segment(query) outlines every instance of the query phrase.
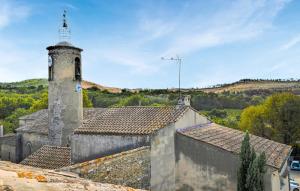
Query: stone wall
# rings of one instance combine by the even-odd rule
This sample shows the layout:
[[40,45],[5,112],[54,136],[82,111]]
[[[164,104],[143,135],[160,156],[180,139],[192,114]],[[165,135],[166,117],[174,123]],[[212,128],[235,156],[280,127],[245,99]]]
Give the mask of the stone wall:
[[175,191],[175,154],[174,139],[174,135],[175,129],[174,124],[170,124],[170,125],[164,128],[159,130],[157,133],[152,136],[151,141],[151,191]]
[[[194,139],[181,134],[177,132],[175,141],[176,149],[176,190],[187,191],[210,191],[229,190],[234,191],[238,189],[236,187],[237,183],[237,172],[239,164],[239,159],[238,155],[232,153]],[[275,169],[271,167],[267,166],[267,172],[265,176],[265,190],[268,191],[275,190],[272,187],[272,173],[274,173]]]
[[71,140],[72,156],[72,163],[76,163],[91,160],[105,156],[113,154],[143,146],[149,146],[149,136],[127,135],[98,135],[78,134],[73,135]]
[[13,162],[17,162],[16,153],[16,135],[14,134],[8,134],[10,135],[6,135],[0,138],[1,156],[1,160],[9,161]]
[[19,161],[21,161],[34,152],[40,148],[44,145],[48,144],[48,136],[44,134],[34,133],[18,133],[19,140],[20,144],[20,147],[18,151],[19,159],[20,157]]
[[149,189],[150,183],[150,147],[142,147],[136,149],[101,158],[86,162],[73,165],[69,167],[64,168],[61,170],[77,173],[81,177],[87,178],[97,182],[106,183],[116,184],[133,187],[134,188]]
[[151,136],[151,190],[158,191],[166,191],[170,190],[171,191],[175,190],[175,146],[174,142],[175,136],[175,130],[192,126],[199,124],[203,124],[208,122],[207,118],[201,115],[197,111],[190,109],[182,115],[177,121],[162,129],[161,129]]
[[70,137],[74,130],[80,126],[82,122],[83,116],[82,90],[78,91],[77,92],[76,87],[81,84],[81,80],[75,80],[75,59],[81,59],[81,49],[73,47],[68,44],[63,44],[61,45],[48,47],[49,53],[49,57],[52,58],[53,66],[53,79],[49,80],[48,95],[49,123],[49,140],[51,144],[63,146],[70,146]]

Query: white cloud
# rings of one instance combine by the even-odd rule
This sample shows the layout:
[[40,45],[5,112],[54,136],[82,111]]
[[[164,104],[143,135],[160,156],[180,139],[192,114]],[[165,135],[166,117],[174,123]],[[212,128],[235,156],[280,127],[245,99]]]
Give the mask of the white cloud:
[[0,29],[7,26],[12,22],[25,18],[30,15],[30,9],[29,7],[16,2],[17,1],[11,0],[0,0]]
[[[217,11],[211,11],[207,16],[198,11],[203,5],[202,1],[185,2],[177,8],[167,6],[159,4],[155,1],[155,6],[142,7],[137,13],[139,19],[136,24],[136,28],[132,29],[136,35],[132,38],[123,40],[127,44],[126,48],[116,49],[119,42],[105,48],[108,52],[104,58],[110,60],[114,63],[124,64],[130,66],[133,70],[138,72],[146,70],[159,71],[159,68],[163,66],[163,63],[157,60],[162,56],[173,56],[177,54],[184,56],[191,54],[200,50],[225,44],[234,43],[242,41],[251,40],[262,34],[272,27],[272,22],[277,15],[290,0],[261,0],[257,1],[249,0],[241,0],[237,1],[224,1],[221,6]],[[149,54],[144,57],[144,49],[150,49]],[[153,60],[157,61],[154,64]]]
[[[137,10],[135,22],[129,24],[118,34],[114,31],[119,37],[111,37],[109,33],[103,33],[97,34],[97,38],[89,36],[88,29],[85,34],[84,41],[90,40],[87,50],[86,63],[91,65],[102,62],[127,66],[127,71],[148,75],[159,71],[168,63],[160,61],[160,56],[173,56],[177,54],[182,56],[186,56],[204,49],[237,42],[251,40],[264,33],[271,28],[274,19],[290,0],[238,0],[236,1],[218,1],[218,8],[203,13],[201,8],[205,1],[180,1],[180,5],[174,8],[172,3],[171,6],[153,1],[155,5],[151,10],[141,2],[142,10]],[[27,72],[32,72],[38,75],[44,74],[48,72],[39,66],[47,59],[41,56],[41,54],[47,54],[21,49],[16,39],[8,41],[0,38],[0,56],[3,62],[0,63],[0,80],[17,80],[26,78],[33,75]],[[0,30],[12,23],[30,16],[31,8],[14,0],[0,0]],[[300,41],[300,37],[296,40],[285,47],[291,47],[295,45]],[[32,66],[32,71],[21,65],[28,63]],[[14,71],[14,67],[18,67],[22,69],[26,72],[18,72]],[[72,5],[65,4],[69,9],[78,9]],[[99,36],[104,37],[99,40]]]
[[169,47],[163,54],[186,54],[206,48],[212,47],[229,43],[233,43],[246,40],[250,40],[256,37],[272,27],[272,22],[279,12],[290,0],[263,0],[259,1],[243,0],[238,1],[229,1],[231,2],[228,7],[224,7],[225,11],[218,12],[207,19],[207,23],[195,23],[198,19],[196,14],[192,22],[187,22],[183,24],[184,28],[188,30],[182,32],[174,31],[172,42]]
[[300,34],[297,35],[292,38],[287,42],[280,47],[280,50],[287,50],[299,44],[300,42]]

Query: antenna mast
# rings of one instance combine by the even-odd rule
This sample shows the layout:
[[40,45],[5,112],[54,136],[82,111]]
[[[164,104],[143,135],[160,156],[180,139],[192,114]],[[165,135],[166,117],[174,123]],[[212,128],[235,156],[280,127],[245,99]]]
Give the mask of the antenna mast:
[[181,93],[181,66],[182,58],[180,58],[177,54],[176,57],[166,58],[162,57],[161,59],[163,60],[167,60],[174,61],[178,64],[178,87],[179,85],[178,89],[179,95],[179,99],[180,101],[182,96]]
[[69,41],[71,37],[71,33],[70,29],[68,25],[66,16],[67,12],[65,9],[63,13],[62,23],[61,27],[59,29],[59,40],[62,41]]

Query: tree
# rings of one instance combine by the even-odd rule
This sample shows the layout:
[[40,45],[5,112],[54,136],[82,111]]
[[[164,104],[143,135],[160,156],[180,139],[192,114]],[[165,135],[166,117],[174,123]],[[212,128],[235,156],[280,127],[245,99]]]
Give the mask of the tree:
[[265,160],[265,155],[266,154],[262,153],[253,160],[248,169],[247,178],[247,184],[246,182],[247,191],[264,191],[264,183],[265,165],[266,161]]
[[265,154],[263,153],[258,156],[257,156],[255,151],[253,147],[251,150],[250,141],[250,137],[248,132],[246,132],[244,139],[242,143],[240,155],[240,165],[238,171],[238,184],[237,182],[238,191],[264,191],[264,175],[266,170],[265,169],[265,162],[266,164]]
[[258,190],[263,191],[264,191],[264,176],[266,172],[266,157],[264,151],[263,153],[259,155],[258,162],[258,166],[260,174],[259,175]]
[[259,178],[258,178],[260,175],[259,164],[258,157],[256,157],[250,164],[248,169],[246,183],[246,187],[245,191],[262,191],[257,189],[259,186]]
[[119,107],[128,106],[146,106],[151,104],[150,99],[142,95],[136,94],[137,95],[132,95],[123,99],[120,100],[119,103],[118,103],[115,105]]
[[247,184],[247,177],[248,169],[250,165],[251,162],[251,158],[254,156],[251,154],[250,139],[249,134],[250,133],[246,132],[244,139],[242,143],[240,155],[240,164],[238,172],[238,186],[237,184],[238,189],[236,190],[241,191],[247,191],[246,182]]
[[19,123],[19,117],[29,114],[30,114],[30,111],[22,108],[19,108],[15,110],[10,116],[6,117],[2,123],[4,126],[4,133],[7,133],[12,132],[18,127]]
[[271,130],[267,128],[266,124],[265,123],[265,116],[266,110],[264,106],[265,105],[260,105],[256,106],[251,106],[243,110],[241,117],[240,125],[239,125],[242,130],[247,130],[256,135],[263,137],[269,137],[271,133]]
[[243,110],[241,117],[240,123],[239,125],[241,129],[246,130],[254,134],[281,142],[287,144],[295,144],[300,137],[300,129],[298,128],[300,125],[300,97],[295,95],[291,93],[276,93],[265,100],[262,104],[255,106],[251,106]]
[[30,112],[32,113],[42,109],[44,109],[48,108],[48,94],[49,93],[45,92],[41,94],[40,99],[35,100],[30,108]]
[[93,106],[93,104],[91,100],[89,99],[88,94],[86,90],[83,90],[82,95],[83,103],[83,107],[88,108],[94,107]]

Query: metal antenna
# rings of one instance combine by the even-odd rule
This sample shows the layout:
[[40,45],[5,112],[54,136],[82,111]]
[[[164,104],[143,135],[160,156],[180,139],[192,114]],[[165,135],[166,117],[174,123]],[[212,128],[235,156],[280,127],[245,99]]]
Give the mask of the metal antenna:
[[63,13],[62,23],[61,27],[59,29],[59,40],[62,41],[69,41],[71,36],[71,32],[68,25],[66,16],[67,12],[65,9]]
[[161,58],[162,60],[166,60],[175,61],[178,65],[178,77],[179,93],[179,99],[180,101],[182,96],[181,95],[181,66],[182,58],[180,58],[177,54],[175,58],[173,57],[168,58],[162,57]]

